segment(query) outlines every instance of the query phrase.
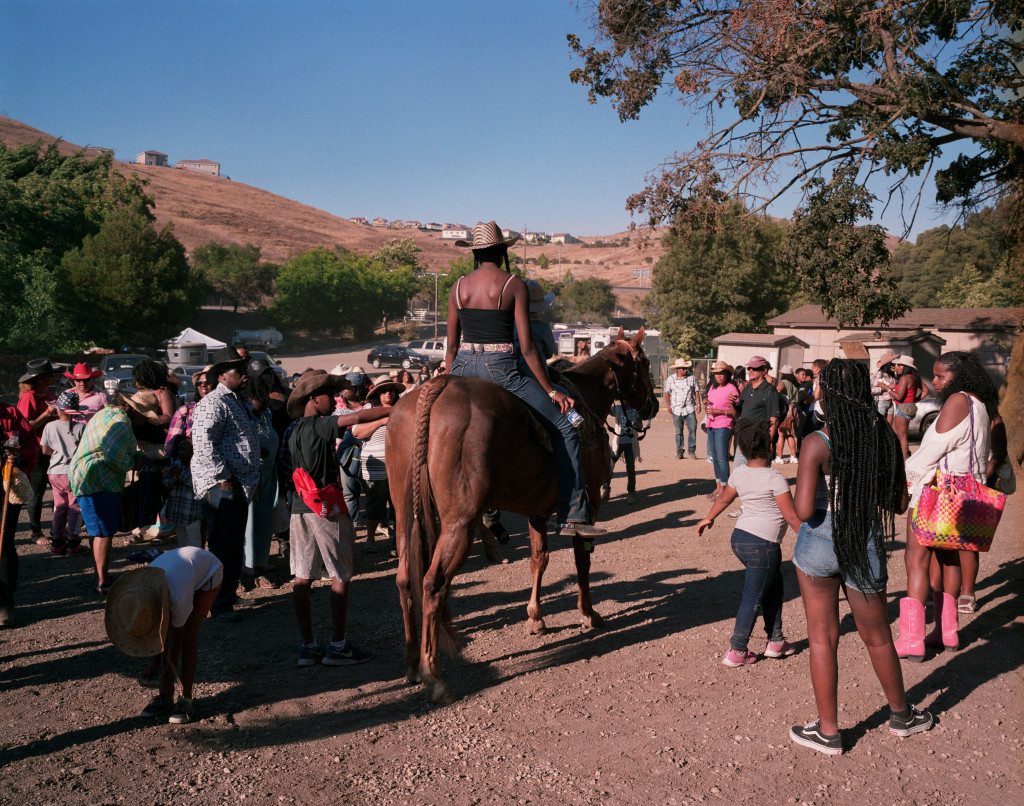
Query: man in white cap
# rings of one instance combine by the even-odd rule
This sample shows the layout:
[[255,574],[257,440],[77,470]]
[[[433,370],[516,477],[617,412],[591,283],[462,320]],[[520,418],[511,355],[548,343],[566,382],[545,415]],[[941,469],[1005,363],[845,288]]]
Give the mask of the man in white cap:
[[[664,406],[672,413],[676,436],[676,455],[678,460],[684,458],[684,444],[687,448],[689,458],[696,459],[696,448],[697,414],[702,410],[700,388],[692,373],[693,362],[689,358],[681,357],[674,362],[669,369],[673,371],[666,379],[664,386]],[[688,433],[684,443],[684,425]]]

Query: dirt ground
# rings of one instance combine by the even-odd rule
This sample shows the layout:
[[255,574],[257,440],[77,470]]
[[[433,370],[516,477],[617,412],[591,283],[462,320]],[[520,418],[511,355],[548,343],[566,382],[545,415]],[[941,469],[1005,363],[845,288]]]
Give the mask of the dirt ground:
[[[530,567],[524,520],[512,516],[506,565],[489,565],[477,546],[456,583],[452,609],[468,648],[442,667],[459,700],[453,706],[433,707],[404,678],[402,631],[392,559],[358,549],[347,635],[376,654],[371,662],[355,667],[296,667],[298,641],[285,563],[278,560],[278,588],[246,593],[239,624],[208,621],[201,632],[195,725],[173,726],[139,717],[152,692],[137,685],[140,662],[117,653],[104,637],[101,599],[91,594],[91,559],[53,559],[30,541],[26,523],[19,534],[18,629],[0,631],[0,804],[344,803],[349,804],[673,804],[745,801],[788,804],[966,804],[1023,803],[1021,777],[1022,494],[1011,498],[992,552],[982,557],[978,614],[961,617],[962,651],[903,666],[910,699],[936,713],[934,729],[901,741],[887,731],[887,708],[844,601],[842,605],[840,720],[847,752],[830,758],[790,743],[788,729],[814,719],[805,625],[792,563],[793,534],[784,538],[786,636],[800,648],[795,656],[734,670],[721,665],[740,595],[743,573],[728,544],[732,521],[723,517],[703,539],[694,528],[709,506],[703,496],[713,487],[707,461],[675,460],[670,423],[662,418],[643,441],[636,505],[627,506],[621,465],[601,519],[610,530],[593,557],[594,602],[608,624],[601,631],[582,631],[575,610],[575,581],[571,549],[555,539],[543,599],[549,633],[530,637],[524,628]],[[900,532],[890,560],[890,611],[894,620],[905,583]],[[314,616],[321,637],[329,631],[326,582],[314,590]],[[123,548],[114,550],[117,572],[133,566]],[[750,648],[761,651],[765,640],[757,627]]]

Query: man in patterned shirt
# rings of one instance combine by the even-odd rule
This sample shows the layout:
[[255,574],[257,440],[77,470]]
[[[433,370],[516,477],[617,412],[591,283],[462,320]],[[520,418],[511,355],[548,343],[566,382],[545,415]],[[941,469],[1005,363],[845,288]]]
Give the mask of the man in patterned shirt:
[[688,454],[691,459],[696,459],[696,437],[697,423],[696,416],[701,410],[701,398],[699,386],[691,371],[694,362],[687,358],[679,358],[669,368],[675,372],[666,378],[664,386],[664,398],[665,406],[672,414],[676,435],[676,451],[677,459],[684,459],[684,425],[688,432]]
[[254,420],[248,408],[238,394],[246,381],[246,360],[239,357],[235,351],[228,348],[219,352],[207,378],[217,386],[197,404],[193,412],[192,436],[194,452],[191,465],[193,487],[196,498],[200,501],[207,531],[209,549],[224,565],[223,585],[211,608],[211,616],[223,621],[237,621],[239,617],[234,608],[243,561],[245,532],[248,514],[248,505],[259,484],[260,447]]

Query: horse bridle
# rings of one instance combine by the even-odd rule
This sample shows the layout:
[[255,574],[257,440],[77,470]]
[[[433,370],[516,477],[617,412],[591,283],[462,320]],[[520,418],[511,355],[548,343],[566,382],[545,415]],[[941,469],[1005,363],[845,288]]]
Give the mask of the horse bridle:
[[[622,339],[616,340],[613,344],[621,342],[625,346],[633,360],[633,381],[630,385],[629,391],[633,390],[641,373],[637,370],[641,363],[637,352],[629,341]],[[619,401],[624,402],[618,377],[615,371],[615,366],[606,356],[599,352],[595,357],[603,360],[607,365],[612,375],[616,397]],[[651,420],[647,420],[647,424],[636,431],[638,441],[642,440],[651,426]],[[613,429],[605,423],[606,429],[611,433],[615,433]]]

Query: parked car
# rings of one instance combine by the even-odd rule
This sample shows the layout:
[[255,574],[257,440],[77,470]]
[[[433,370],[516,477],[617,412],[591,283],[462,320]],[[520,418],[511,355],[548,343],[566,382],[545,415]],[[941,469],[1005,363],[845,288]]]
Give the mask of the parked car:
[[908,425],[908,439],[920,440],[938,417],[941,407],[934,397],[929,397],[917,403],[917,413]]
[[401,367],[405,369],[421,368],[425,366],[429,368],[432,360],[426,355],[411,350],[407,347],[402,345],[388,345],[372,349],[367,356],[367,362],[375,368],[379,368],[383,366]]
[[407,346],[410,350],[427,356],[431,361],[431,369],[436,368],[444,360],[446,352],[446,339],[424,339],[409,342]]
[[144,354],[124,353],[116,353],[103,356],[99,368],[103,374],[100,379],[104,391],[111,396],[118,391],[124,391],[127,387],[123,385],[127,380],[127,384],[134,392],[134,382],[132,378],[132,373],[137,364],[150,357]]

